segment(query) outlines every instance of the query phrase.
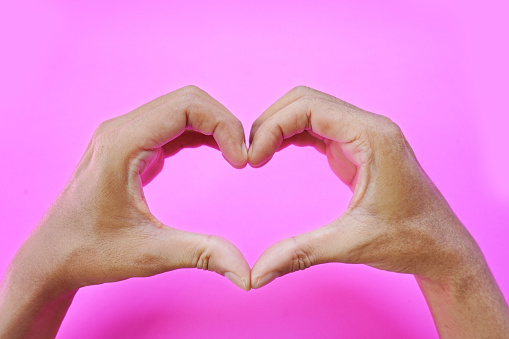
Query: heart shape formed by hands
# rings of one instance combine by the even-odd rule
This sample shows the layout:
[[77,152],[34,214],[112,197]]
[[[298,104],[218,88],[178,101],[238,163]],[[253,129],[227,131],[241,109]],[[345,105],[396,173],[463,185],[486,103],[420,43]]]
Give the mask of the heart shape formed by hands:
[[[179,268],[194,267],[215,271],[245,290],[262,287],[277,277],[318,264],[330,262],[363,263],[381,269],[440,279],[456,266],[457,259],[448,255],[449,247],[442,244],[456,244],[459,239],[470,239],[466,231],[420,166],[399,127],[387,118],[360,109],[329,95],[304,87],[293,89],[268,108],[254,123],[251,130],[249,152],[246,146],[243,125],[226,108],[200,89],[190,86],[160,97],[127,114],[104,122],[96,131],[72,178],[29,241],[36,254],[48,248],[47,240],[59,234],[67,234],[66,243],[50,246],[55,261],[48,273],[61,290],[75,290],[82,286],[157,274]],[[164,225],[150,214],[142,189],[163,169],[164,159],[184,148],[206,145],[219,149],[227,161],[236,168],[264,166],[276,152],[291,144],[310,145],[327,156],[331,169],[354,193],[347,210],[337,220],[319,229],[278,242],[267,249],[251,269],[239,249],[221,237],[181,231]],[[475,247],[475,242],[469,241],[469,246]]]
[[[249,280],[252,288],[260,288],[281,275],[326,262],[363,263],[386,270],[434,276],[439,275],[443,267],[430,268],[426,261],[417,260],[424,253],[430,256],[429,260],[434,260],[442,255],[436,232],[431,234],[422,226],[428,210],[433,210],[436,215],[451,217],[451,212],[441,196],[422,170],[398,126],[387,118],[367,112],[329,95],[304,87],[297,87],[281,98],[265,111],[254,123],[251,130],[249,151],[247,155],[240,123],[236,120],[220,120],[229,122],[230,131],[226,126],[221,132],[216,129],[209,135],[203,134],[201,127],[193,126],[194,131],[187,131],[165,146],[165,156],[171,156],[181,148],[207,145],[221,150],[226,160],[235,167],[242,168],[247,161],[252,167],[260,167],[267,163],[275,153],[291,144],[302,146],[312,146],[327,157],[332,171],[353,191],[353,197],[346,212],[334,222],[319,229],[278,242],[267,249],[252,268]],[[241,288],[249,289],[248,280],[237,273],[225,272],[226,276]],[[148,181],[163,165],[154,165]],[[223,139],[221,133],[228,136],[228,143]],[[458,232],[463,228],[460,224],[456,223]],[[443,263],[449,267],[452,263]]]
[[[0,337],[54,337],[75,293],[83,286],[153,275],[180,268],[193,267],[214,271],[225,276],[242,289],[259,288],[280,276],[318,264],[330,262],[361,263],[380,269],[414,274],[428,301],[441,337],[504,337],[507,332],[507,305],[477,245],[418,163],[413,152],[398,126],[385,117],[364,111],[329,95],[304,87],[293,89],[270,107],[256,120],[251,129],[249,151],[246,146],[242,124],[223,106],[197,87],[188,87],[165,95],[129,113],[102,123],[96,131],[71,179],[39,224],[16,254],[4,279],[0,301]],[[208,145],[219,149],[227,161],[236,168],[263,166],[277,152],[290,144],[310,145],[327,156],[331,169],[354,192],[348,208],[337,220],[321,228],[277,242],[265,250],[251,269],[239,249],[223,238],[179,230],[164,225],[151,214],[142,189],[162,170],[165,158],[186,147]]]

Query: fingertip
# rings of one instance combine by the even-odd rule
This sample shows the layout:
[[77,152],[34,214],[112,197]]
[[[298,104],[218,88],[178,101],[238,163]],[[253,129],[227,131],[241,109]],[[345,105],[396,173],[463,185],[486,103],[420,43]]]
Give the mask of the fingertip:
[[255,278],[251,278],[253,282],[251,287],[254,289],[258,289],[268,284],[273,281],[277,278],[279,277],[279,273],[275,272],[270,272],[265,274],[256,276]]
[[253,168],[259,168],[264,166],[269,162],[272,157],[269,158],[261,162],[249,162],[249,165]]
[[244,160],[240,162],[236,162],[229,159],[228,157],[223,154],[224,159],[233,167],[236,169],[242,169],[246,167],[248,163],[247,159],[244,159]]
[[282,251],[278,242],[265,250],[256,262],[250,272],[251,280],[251,287],[254,289],[258,289],[268,284],[277,278],[288,273],[285,269],[287,265],[287,258],[285,251]]
[[261,159],[252,155],[249,158],[248,156],[248,161],[249,165],[253,168],[259,168],[264,166],[265,165],[272,159],[273,155],[270,156],[265,159]]
[[243,141],[241,146],[241,150],[243,158],[246,160],[247,163],[248,155],[248,151],[246,146],[245,141]]
[[251,289],[250,279],[246,278],[242,278],[236,274],[231,272],[226,272],[224,275],[225,277],[237,286],[247,292]]
[[228,149],[223,152],[223,156],[228,163],[233,167],[237,169],[242,169],[246,167],[248,163],[248,151],[244,140],[242,140],[242,141],[235,152],[229,152],[227,151],[232,149],[230,148]]
[[251,141],[249,146],[247,158],[247,162],[252,166],[252,163],[253,151],[254,153],[253,149],[254,149],[252,141]]
[[251,289],[251,269],[244,256],[240,250],[231,242],[218,236],[195,233],[172,229],[172,232],[168,234],[161,250],[162,257],[167,258],[170,262],[166,266],[170,268],[164,271],[172,270],[178,268],[195,268],[213,271],[222,276],[224,276],[237,286],[242,289],[247,291]]
[[310,239],[303,239],[309,235],[304,234],[299,236],[284,239],[272,245],[263,252],[254,265],[251,271],[252,289],[258,289],[268,284],[277,278],[296,271],[306,269],[320,262],[317,257],[312,244],[315,241],[309,241]]
[[211,268],[217,273],[224,276],[238,287],[246,291],[251,290],[251,270],[242,252],[233,244],[225,239],[215,236],[211,239],[214,239],[212,243],[209,242],[209,245],[214,254],[214,263]]
[[255,144],[251,143],[249,148],[247,160],[248,164],[253,168],[259,168],[263,166],[271,159],[273,155],[265,159],[260,158],[260,157],[255,151],[254,145]]
[[260,124],[259,124],[255,121],[252,126],[250,131],[249,138],[249,144],[251,145],[253,141],[257,131],[259,128]]

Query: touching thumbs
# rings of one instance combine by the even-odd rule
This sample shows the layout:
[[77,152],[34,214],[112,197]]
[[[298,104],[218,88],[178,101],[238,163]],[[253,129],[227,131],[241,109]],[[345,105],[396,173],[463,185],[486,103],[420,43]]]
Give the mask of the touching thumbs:
[[308,268],[311,266],[337,260],[336,254],[340,241],[341,234],[338,230],[339,226],[337,222],[333,223],[313,231],[279,241],[268,248],[264,252],[256,262],[251,272],[251,280],[252,288],[256,289],[264,286],[279,277],[289,273]]
[[148,253],[158,258],[162,262],[161,272],[168,271],[180,268],[197,268],[215,272],[226,277],[236,285],[241,288],[247,291],[251,288],[250,281],[250,267],[239,249],[230,242],[220,237],[183,231],[164,226],[161,226],[161,236],[156,239],[152,239],[145,250]]

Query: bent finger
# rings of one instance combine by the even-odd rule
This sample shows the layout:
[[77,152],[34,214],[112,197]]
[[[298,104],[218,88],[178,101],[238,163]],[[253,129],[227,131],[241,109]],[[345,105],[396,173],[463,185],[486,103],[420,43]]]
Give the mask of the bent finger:
[[268,119],[285,107],[297,100],[305,96],[312,96],[318,98],[338,104],[345,103],[339,99],[335,97],[311,88],[304,86],[297,86],[288,92],[280,98],[270,106],[256,119],[251,128],[249,142],[251,143],[259,127]]
[[348,143],[356,139],[361,134],[364,127],[363,119],[365,118],[361,112],[353,112],[342,106],[339,106],[327,100],[323,100],[318,98],[305,96],[289,104],[263,122],[257,130],[251,143],[248,157],[250,165],[254,167],[259,167],[268,161],[281,145],[283,140],[305,131],[310,131],[323,138],[341,142]]
[[239,120],[222,105],[205,92],[193,86],[178,91],[177,95],[169,95],[166,100],[162,98],[160,104],[145,113],[138,116],[133,120],[122,126],[120,133],[129,150],[151,150],[166,144],[180,135],[188,129],[213,137],[226,159],[235,167],[244,167],[247,162],[247,150],[245,144],[243,127]]

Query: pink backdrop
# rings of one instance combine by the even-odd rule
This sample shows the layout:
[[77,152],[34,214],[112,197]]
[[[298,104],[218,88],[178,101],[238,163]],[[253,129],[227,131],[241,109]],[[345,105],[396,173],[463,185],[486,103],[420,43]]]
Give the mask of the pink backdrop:
[[[157,96],[189,84],[198,85],[224,104],[242,121],[247,131],[261,112],[292,87],[302,84],[327,92],[361,107],[385,115],[400,124],[421,163],[479,243],[504,293],[509,296],[508,247],[509,193],[507,138],[508,30],[506,1],[386,1],[210,1],[9,1],[0,5],[0,147],[2,175],[0,179],[0,272],[4,271],[13,255],[70,176],[96,126],[103,120],[125,113]],[[196,270],[181,270],[153,277],[84,288],[77,295],[60,331],[59,338],[280,338],[338,337],[353,338],[435,338],[435,329],[424,300],[412,276],[389,273],[362,266],[328,264],[280,278],[259,291],[244,292],[219,275]],[[167,160],[164,172],[145,189],[151,210],[163,222],[182,229],[221,235],[240,247],[251,266],[266,247],[280,239],[324,225],[342,214],[352,194],[329,170],[326,159],[312,149],[291,147],[276,155],[265,168],[233,170],[216,150],[205,148],[186,150]]]

